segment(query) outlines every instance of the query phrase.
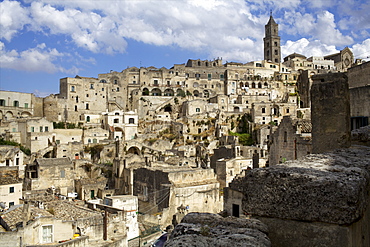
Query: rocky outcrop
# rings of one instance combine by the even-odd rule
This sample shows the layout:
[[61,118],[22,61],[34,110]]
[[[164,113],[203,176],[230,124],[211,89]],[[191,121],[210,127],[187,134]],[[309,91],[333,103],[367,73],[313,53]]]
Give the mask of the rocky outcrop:
[[370,125],[368,125],[351,131],[351,140],[353,144],[356,144],[370,146]]
[[180,224],[176,226],[165,245],[167,247],[183,247],[198,246],[196,247],[233,246],[241,247],[244,246],[259,246],[263,247],[271,246],[270,241],[267,236],[267,227],[258,220],[254,219],[244,219],[233,217],[224,218],[217,214],[203,213],[188,213],[183,219]]
[[243,194],[241,210],[264,222],[269,227],[269,238],[274,246],[369,246],[370,242],[370,200],[370,148],[365,146],[354,146],[347,149],[340,149],[329,153],[319,154],[311,154],[300,160],[289,161],[282,164],[263,169],[254,169],[246,172],[245,176],[234,180],[230,185],[231,190],[238,191]]
[[280,165],[273,166],[267,169],[257,169],[248,171],[244,177],[235,182],[230,185],[230,189],[241,191],[245,196],[243,203],[243,210],[248,213],[254,215],[286,219],[293,219],[305,221],[314,221],[339,224],[349,224],[360,218],[364,212],[368,204],[370,160],[370,149],[366,147],[357,147],[359,148],[346,149],[327,154],[315,154],[307,156],[301,160],[289,161]]

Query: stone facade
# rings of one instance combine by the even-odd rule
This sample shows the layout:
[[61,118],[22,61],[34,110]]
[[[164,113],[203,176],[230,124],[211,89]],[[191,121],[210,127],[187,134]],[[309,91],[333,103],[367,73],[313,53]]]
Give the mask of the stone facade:
[[0,121],[7,121],[21,118],[36,117],[43,117],[43,109],[42,98],[37,98],[34,94],[17,92],[0,91]]
[[350,105],[348,83],[347,76],[343,73],[338,73],[332,74],[321,74],[313,77],[313,83],[311,91],[312,106],[311,110],[312,132],[312,137],[313,153],[319,153],[350,146]]
[[277,130],[274,132],[270,141],[269,158],[269,165],[273,165],[283,163],[288,160],[293,160],[298,159],[308,154],[312,154],[312,139],[311,135],[312,127],[310,120],[296,119],[289,117],[284,117]]

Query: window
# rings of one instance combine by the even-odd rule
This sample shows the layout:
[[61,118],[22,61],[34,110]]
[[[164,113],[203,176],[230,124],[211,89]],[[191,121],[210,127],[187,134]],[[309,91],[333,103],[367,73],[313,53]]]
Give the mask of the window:
[[224,74],[220,74],[220,80],[224,80]]
[[286,113],[289,113],[289,109],[290,108],[286,109]]
[[12,132],[16,132],[16,128],[12,128]]
[[208,74],[208,80],[211,80],[212,76],[211,74]]
[[60,176],[61,178],[65,178],[65,170],[63,169],[64,170],[60,170]]
[[45,132],[48,132],[48,126],[45,126]]
[[284,142],[287,142],[287,132],[285,130],[284,135]]
[[24,103],[24,108],[28,108],[28,103]]
[[276,42],[274,42],[274,46],[278,46],[278,43]]
[[34,127],[31,127],[31,132],[34,132]]
[[6,166],[10,166],[10,160],[8,159],[6,159]]
[[75,107],[75,111],[77,111],[77,105],[75,105],[74,109]]
[[101,91],[104,91],[104,88],[102,88]]
[[92,84],[90,84],[90,89],[94,89],[94,85]]
[[91,143],[91,139],[88,139],[88,143]]
[[118,81],[116,80],[114,80],[114,84],[118,84]]
[[9,187],[9,193],[14,193],[15,190],[14,187]]
[[40,132],[43,132],[43,127],[41,125],[39,128]]
[[4,99],[0,99],[0,106],[5,106],[5,100]]
[[13,202],[9,202],[9,207],[11,207],[15,205],[15,203]]
[[45,225],[47,226],[42,226],[42,243],[52,243],[53,241],[53,226],[51,225]]
[[94,138],[93,141],[93,143],[97,143],[97,139]]
[[87,116],[86,118],[86,122],[90,122],[90,116]]
[[119,123],[119,119],[117,117],[115,120],[114,118],[114,123]]
[[158,80],[156,78],[154,81],[154,85],[158,85]]
[[119,92],[120,90],[119,86],[118,88],[117,86],[116,91]]
[[89,97],[89,94],[86,94],[86,97]]
[[200,112],[200,108],[196,108],[196,112]]
[[262,109],[262,113],[265,113],[266,112],[266,108],[263,107]]
[[19,164],[19,158],[16,158],[16,163],[15,161],[17,167]]
[[129,118],[129,124],[134,124],[135,122],[134,118]]
[[87,102],[86,104],[86,110],[90,109],[89,108],[89,104]]
[[74,92],[75,92],[75,86],[71,86],[71,91]]
[[19,101],[14,101],[13,104],[14,107],[19,107]]

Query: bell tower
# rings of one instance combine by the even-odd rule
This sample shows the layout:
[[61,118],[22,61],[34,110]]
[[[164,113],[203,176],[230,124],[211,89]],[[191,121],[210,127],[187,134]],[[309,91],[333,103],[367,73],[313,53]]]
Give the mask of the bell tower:
[[270,13],[270,17],[269,21],[265,26],[265,36],[263,40],[264,40],[264,60],[271,61],[276,63],[280,63],[281,61],[280,37],[278,34],[278,25],[275,21],[272,16],[272,13]]

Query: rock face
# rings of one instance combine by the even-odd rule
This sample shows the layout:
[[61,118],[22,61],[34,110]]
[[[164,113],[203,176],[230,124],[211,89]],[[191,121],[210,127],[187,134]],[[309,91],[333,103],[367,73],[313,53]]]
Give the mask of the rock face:
[[240,247],[245,246],[258,246],[263,247],[272,246],[267,236],[267,227],[258,220],[254,219],[244,219],[232,217],[224,218],[216,214],[202,213],[190,213],[184,217],[180,224],[177,225],[165,245],[167,247],[188,247],[192,246],[196,247],[231,246],[236,246]]
[[230,189],[241,192],[243,196],[241,208],[244,212],[252,215],[268,226],[269,230],[269,238],[274,246],[370,246],[370,163],[370,148],[365,146],[354,146],[347,149],[340,149],[329,153],[309,155],[300,160],[290,161],[264,169],[256,169],[246,172],[246,175],[235,180],[230,184]]
[[306,156],[303,160],[289,161],[283,164],[270,167],[267,169],[256,169],[247,172],[246,176],[231,184],[229,188],[243,192],[245,196],[243,203],[243,210],[248,213],[254,215],[284,219],[292,219],[304,221],[333,223],[336,224],[351,224],[362,216],[368,204],[368,193],[370,162],[370,149],[366,147],[361,148],[341,150],[328,154],[317,154]]

